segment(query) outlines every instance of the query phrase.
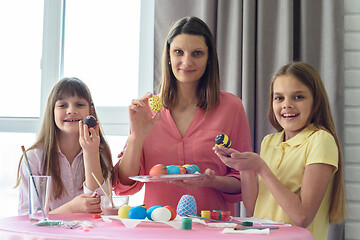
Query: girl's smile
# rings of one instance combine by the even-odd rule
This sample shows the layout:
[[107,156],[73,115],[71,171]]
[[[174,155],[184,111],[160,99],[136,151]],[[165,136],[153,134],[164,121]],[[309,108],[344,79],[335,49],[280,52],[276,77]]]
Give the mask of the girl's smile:
[[63,132],[74,132],[78,133],[79,129],[78,122],[88,115],[90,112],[90,108],[89,104],[86,100],[75,95],[76,96],[68,96],[63,98],[59,100],[55,103],[54,112],[55,123],[58,128]]
[[281,75],[274,80],[273,91],[273,97],[272,104],[274,113],[277,120],[284,130],[285,132],[285,141],[291,138],[301,131],[301,130],[307,126],[310,115],[312,110],[313,104],[313,97],[311,92],[309,88],[300,81],[293,75]]

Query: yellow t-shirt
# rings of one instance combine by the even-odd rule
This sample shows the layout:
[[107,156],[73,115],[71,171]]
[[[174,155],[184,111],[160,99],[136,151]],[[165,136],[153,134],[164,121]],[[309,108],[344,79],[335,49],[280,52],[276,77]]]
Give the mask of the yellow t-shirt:
[[[301,184],[305,166],[315,163],[322,163],[334,166],[334,174],[338,166],[338,149],[335,141],[332,135],[326,131],[317,129],[314,125],[310,125],[295,136],[287,141],[283,143],[284,135],[284,131],[273,134],[267,135],[262,142],[260,155],[280,182],[292,192],[299,194],[301,189]],[[259,176],[259,187],[258,196],[255,207],[254,216],[260,218],[269,218],[275,221],[294,224],[289,217],[278,204]],[[331,192],[333,184],[333,174],[321,204],[313,221],[307,228],[312,233],[315,240],[327,239],[329,220],[329,211],[331,200]]]

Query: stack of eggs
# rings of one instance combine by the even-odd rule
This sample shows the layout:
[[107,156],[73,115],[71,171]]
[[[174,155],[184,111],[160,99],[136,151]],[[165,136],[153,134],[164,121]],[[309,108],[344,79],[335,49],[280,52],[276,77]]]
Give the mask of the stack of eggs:
[[149,172],[150,175],[172,174],[191,174],[200,173],[200,168],[196,165],[191,165],[187,164],[182,166],[178,165],[171,165],[167,166],[163,164],[157,164],[152,167]]
[[146,217],[150,220],[155,221],[169,221],[175,219],[176,215],[176,211],[173,207],[169,206],[153,206],[146,210],[145,206],[140,206],[132,207],[128,205],[124,205],[119,208],[118,214],[119,218],[132,219],[145,219]]

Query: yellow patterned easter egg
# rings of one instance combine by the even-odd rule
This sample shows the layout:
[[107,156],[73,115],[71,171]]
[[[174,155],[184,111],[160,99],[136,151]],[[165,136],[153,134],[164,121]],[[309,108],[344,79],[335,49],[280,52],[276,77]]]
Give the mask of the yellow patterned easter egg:
[[152,95],[152,96],[148,101],[150,109],[155,112],[160,112],[160,111],[162,108],[162,102],[159,96],[156,95]]

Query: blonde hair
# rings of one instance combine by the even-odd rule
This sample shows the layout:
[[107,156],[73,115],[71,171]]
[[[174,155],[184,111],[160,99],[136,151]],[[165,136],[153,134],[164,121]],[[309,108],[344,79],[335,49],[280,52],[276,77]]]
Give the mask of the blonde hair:
[[168,109],[175,104],[176,100],[177,88],[176,79],[171,69],[169,52],[170,46],[175,37],[181,34],[185,34],[203,36],[209,52],[206,69],[197,86],[196,91],[198,102],[197,106],[204,110],[209,111],[215,107],[219,103],[220,89],[219,70],[217,53],[214,38],[208,26],[200,19],[196,17],[184,17],[176,22],[170,29],[165,42],[162,58],[162,80],[160,94],[164,107]]
[[301,62],[294,62],[281,67],[273,76],[270,88],[270,103],[268,111],[268,117],[273,127],[278,131],[282,131],[283,129],[276,119],[272,106],[273,96],[273,88],[274,82],[279,76],[286,75],[293,75],[310,89],[313,97],[313,106],[312,111],[309,117],[307,125],[314,124],[319,129],[327,131],[334,137],[338,150],[338,169],[335,174],[331,197],[331,203],[329,211],[329,217],[330,223],[334,223],[337,224],[343,222],[346,216],[346,203],[344,179],[343,166],[343,157],[340,142],[337,135],[334,122],[332,116],[327,94],[321,78],[315,69],[307,63]]
[[[42,175],[50,175],[52,178],[52,190],[54,199],[60,198],[66,190],[61,179],[59,163],[58,144],[57,136],[59,131],[55,123],[54,114],[55,103],[59,100],[66,96],[77,96],[86,100],[89,104],[90,108],[94,107],[90,91],[84,82],[79,79],[74,77],[68,78],[67,77],[60,80],[53,88],[48,98],[48,99],[42,124],[37,140],[35,142],[28,150],[39,148],[43,148],[42,165]],[[99,124],[100,148],[99,146],[100,156],[100,162],[104,178],[107,178],[109,173],[113,170],[113,168],[110,149],[104,137],[102,128]],[[17,181],[15,187],[19,186],[20,182],[20,169],[22,158],[21,156],[18,168],[17,175]],[[92,114],[97,120],[98,117],[94,108]],[[82,189],[82,184],[78,187]]]

